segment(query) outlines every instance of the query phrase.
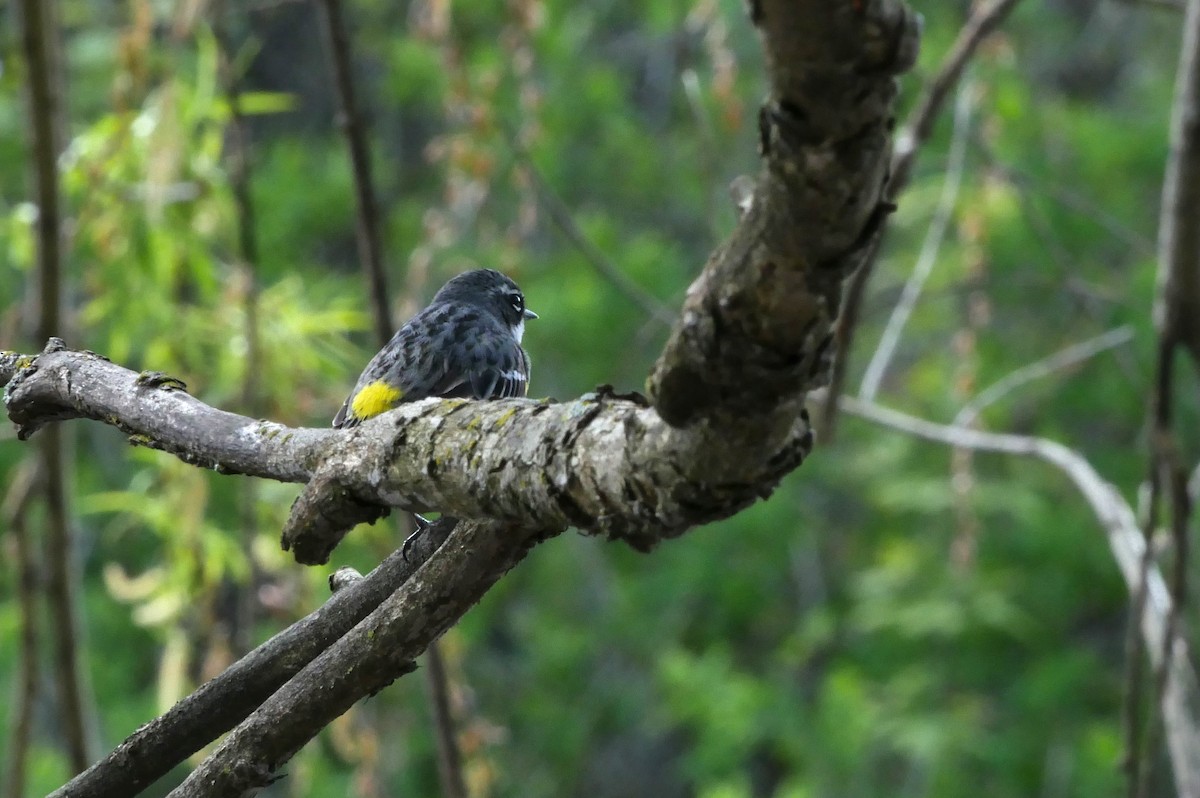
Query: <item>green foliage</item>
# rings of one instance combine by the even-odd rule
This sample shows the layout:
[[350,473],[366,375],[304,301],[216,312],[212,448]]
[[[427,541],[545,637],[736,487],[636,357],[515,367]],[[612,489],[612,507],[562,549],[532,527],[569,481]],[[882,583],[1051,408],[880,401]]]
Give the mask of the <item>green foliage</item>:
[[[644,556],[573,534],[539,547],[444,639],[473,795],[650,795],[833,797],[1108,795],[1119,789],[1121,649],[1126,595],[1096,521],[1065,479],[1040,462],[987,455],[969,457],[845,416],[838,433],[767,501]],[[535,394],[571,398],[603,382],[638,390],[667,334],[608,283],[553,223],[513,148],[516,137],[583,233],[648,294],[673,309],[734,219],[725,187],[735,175],[755,173],[755,107],[763,93],[759,48],[739,2],[420,4],[351,3],[361,102],[368,109],[395,313],[412,313],[453,272],[489,264],[513,273],[541,318],[528,328]],[[70,345],[96,350],[131,368],[160,370],[183,379],[203,401],[244,412],[247,377],[257,378],[260,415],[291,424],[326,425],[374,347],[354,243],[353,179],[336,128],[324,53],[292,35],[313,22],[304,3],[224,11],[240,48],[253,143],[251,175],[260,258],[252,272],[241,261],[229,165],[229,119],[214,36],[166,4],[114,5],[66,1],[71,140],[61,163],[70,224]],[[1133,8],[1111,8],[1089,28],[1059,7],[1025,3],[968,70],[978,90],[965,176],[948,235],[883,386],[884,402],[941,422],[1011,370],[1122,323],[1135,325],[1136,343],[1025,386],[984,411],[982,427],[1050,436],[1077,448],[1129,496],[1145,470],[1138,440],[1147,380],[1155,223],[1163,159],[1177,21]],[[80,536],[89,669],[106,749],[231,660],[229,596],[248,589],[257,601],[253,640],[262,640],[323,600],[325,569],[301,569],[277,548],[278,531],[296,488],[204,473],[158,452],[128,447],[113,430],[76,427],[73,507]],[[345,717],[287,769],[297,795],[437,794],[434,743],[418,679],[408,678]],[[0,347],[30,351],[34,208],[26,190],[19,61],[5,53],[0,82]],[[851,389],[914,262],[940,194],[951,125],[941,120],[896,214],[851,361]],[[962,22],[949,5],[926,9],[926,42],[916,74],[901,81],[905,109],[948,50]],[[68,776],[51,722],[39,721],[28,794],[45,794]],[[334,559],[367,570],[401,540],[395,524],[356,529]],[[0,692],[14,690],[18,610],[9,589],[0,601]],[[9,474],[32,450],[7,438],[0,445],[0,473]],[[248,302],[257,301],[261,363],[250,363]],[[1137,53],[1122,59],[1084,49],[1091,34]],[[1105,76],[1103,86],[1070,70],[1078,60]]]

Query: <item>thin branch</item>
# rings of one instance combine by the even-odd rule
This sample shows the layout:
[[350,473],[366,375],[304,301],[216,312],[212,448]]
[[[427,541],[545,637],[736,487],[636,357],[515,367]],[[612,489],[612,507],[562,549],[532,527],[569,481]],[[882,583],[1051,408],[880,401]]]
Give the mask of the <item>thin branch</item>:
[[[910,435],[959,448],[1036,457],[1060,469],[1082,494],[1105,530],[1113,556],[1131,594],[1135,596],[1144,580],[1146,595],[1145,612],[1139,620],[1142,635],[1153,666],[1163,663],[1170,671],[1161,702],[1168,747],[1179,795],[1196,795],[1200,784],[1200,721],[1195,714],[1200,702],[1200,684],[1193,668],[1188,645],[1182,637],[1169,635],[1170,617],[1175,610],[1170,589],[1157,567],[1143,568],[1146,544],[1133,510],[1112,485],[1105,481],[1082,455],[1057,442],[1035,437],[983,432],[967,428],[941,425],[847,396],[841,401],[846,412]],[[1163,649],[1169,639],[1171,648]]]
[[[1187,532],[1190,503],[1187,491],[1187,476],[1173,438],[1169,435],[1151,446],[1154,466],[1160,473],[1158,493],[1165,491],[1168,503],[1174,561],[1171,574],[1170,588],[1172,601],[1162,642],[1162,653],[1154,669],[1154,694],[1157,699],[1155,718],[1165,711],[1163,704],[1167,699],[1168,682],[1172,675],[1166,665],[1166,658],[1179,634],[1180,613],[1187,599],[1187,584],[1186,569],[1188,558]],[[1152,720],[1145,736],[1145,747],[1137,774],[1137,795],[1147,798],[1156,794],[1157,763],[1165,724]],[[1147,546],[1154,544],[1152,538],[1147,536]],[[1152,495],[1151,502],[1159,498]],[[1151,532],[1157,527],[1149,526]]]
[[460,522],[449,538],[412,577],[389,596],[375,610],[285,684],[223,740],[222,744],[172,793],[169,798],[195,798],[243,794],[274,781],[273,772],[289,760],[313,736],[363,697],[373,695],[412,669],[411,662],[433,640],[443,633],[528,551],[538,537],[520,529],[497,524]]
[[[1191,503],[1187,491],[1187,470],[1182,460],[1174,426],[1175,352],[1183,346],[1196,366],[1200,366],[1200,262],[1200,231],[1194,222],[1200,211],[1200,0],[1188,0],[1172,105],[1170,137],[1171,149],[1166,165],[1159,225],[1158,274],[1153,318],[1159,333],[1155,373],[1150,402],[1149,468],[1152,489],[1149,501],[1152,514],[1165,491],[1175,562],[1172,584],[1172,604],[1160,653],[1150,649],[1158,711],[1166,725],[1174,675],[1166,666],[1161,652],[1169,652],[1177,641],[1178,614],[1187,595],[1186,570]],[[1162,727],[1152,719],[1141,756],[1137,790],[1139,796],[1149,796],[1154,788],[1155,763]],[[1176,771],[1176,786],[1180,795],[1192,795],[1200,791],[1200,780],[1182,781]],[[1138,753],[1129,746],[1135,765]],[[1131,691],[1141,686],[1130,684]]]
[[35,707],[39,699],[41,682],[38,661],[37,576],[38,566],[27,523],[27,513],[38,489],[38,461],[30,457],[18,468],[0,511],[0,517],[11,532],[14,543],[17,592],[19,608],[20,644],[19,674],[13,685],[12,713],[7,741],[4,793],[5,798],[23,798],[26,793],[25,775],[32,736]]
[[1171,116],[1170,151],[1165,171],[1159,229],[1158,254],[1158,282],[1154,310],[1156,323],[1163,338],[1184,347],[1195,365],[1200,369],[1200,226],[1194,222],[1200,215],[1200,0],[1189,0],[1186,13]]
[[[356,219],[360,259],[367,284],[377,344],[381,348],[389,342],[395,329],[391,318],[388,292],[381,248],[381,222],[370,165],[370,150],[365,129],[354,91],[350,36],[341,12],[341,0],[319,0],[324,12],[326,34],[341,112],[341,118],[354,174],[357,203]],[[447,681],[437,649],[437,642],[430,642],[425,675],[431,698],[432,717],[436,728],[435,738],[439,749],[439,774],[442,780],[443,798],[464,798],[461,773],[448,773],[447,764],[461,761],[457,746],[457,736],[448,710],[449,702],[445,693]],[[412,529],[402,529],[401,533],[406,536]]]
[[[57,5],[53,0],[22,0],[20,12],[24,53],[28,70],[29,132],[37,208],[37,254],[40,297],[38,336],[44,340],[61,333],[62,280],[62,226],[57,161],[63,143],[59,120],[63,101],[59,95]],[[66,505],[64,442],[62,429],[53,429],[40,441],[47,519],[45,542],[48,577],[45,587],[53,621],[55,678],[63,733],[69,764],[76,773],[90,763],[88,705],[79,649],[83,639],[75,594],[75,553]]]
[[73,772],[82,771],[93,759],[91,748],[91,727],[87,683],[81,658],[85,639],[79,614],[77,587],[80,578],[75,545],[67,509],[66,466],[63,456],[63,430],[59,425],[48,429],[41,443],[46,503],[45,558],[48,568],[45,587],[52,619],[52,636],[54,643],[54,673],[65,739]]
[[1158,523],[1161,471],[1152,468],[1149,479],[1139,491],[1139,511],[1144,547],[1140,564],[1139,581],[1131,593],[1130,610],[1123,647],[1125,668],[1121,713],[1121,724],[1124,748],[1120,761],[1120,767],[1126,778],[1126,794],[1131,798],[1137,798],[1143,783],[1139,776],[1141,772],[1144,663],[1141,655],[1143,645],[1140,627],[1145,614],[1149,581],[1147,576],[1154,567],[1154,552],[1153,535]]
[[62,100],[58,92],[59,83],[55,54],[57,37],[55,0],[21,0],[19,6],[23,51],[27,67],[28,124],[29,152],[37,209],[36,234],[39,299],[39,318],[36,335],[43,340],[60,333],[62,294],[62,226],[57,165],[62,139],[58,121]]
[[[887,196],[894,200],[906,187],[918,153],[929,137],[946,99],[983,40],[1005,20],[1020,0],[994,0],[989,3],[976,5],[970,17],[904,124],[893,155]],[[844,389],[848,362],[866,294],[866,286],[872,274],[878,255],[880,241],[876,240],[865,254],[863,264],[851,278],[836,326],[835,340],[838,356],[835,361],[832,377],[822,408],[819,426],[825,439],[831,439],[834,434],[839,401]]]
[[[211,9],[214,35],[219,47],[219,70],[223,91],[229,107],[230,118],[227,130],[230,180],[236,213],[237,249],[244,286],[243,307],[244,312],[243,333],[247,343],[242,384],[241,409],[249,415],[262,417],[265,411],[260,380],[264,362],[259,316],[260,310],[259,264],[256,215],[250,176],[251,146],[248,129],[242,112],[240,79],[233,69],[233,46],[225,27],[224,3],[219,0]],[[255,585],[260,574],[252,550],[257,527],[258,482],[246,479],[241,485],[238,497],[242,552],[249,566],[249,577],[246,584],[231,584],[233,615],[229,622],[231,645],[237,656],[244,655],[250,648],[255,617]]]
[[1018,190],[1024,189],[1022,196],[1028,196],[1034,192],[1045,196],[1062,207],[1075,213],[1081,218],[1095,223],[1139,255],[1151,256],[1154,251],[1154,241],[1131,226],[1083,192],[1033,175],[1002,160],[982,138],[977,136],[974,142],[974,150],[980,154],[987,166],[988,170]]
[[467,798],[469,794],[463,777],[462,760],[457,738],[456,726],[449,699],[449,678],[439,645],[434,641],[428,645],[425,656],[426,685],[437,737],[438,769],[443,798]]
[[52,794],[50,798],[124,798],[142,790],[240,722],[304,667],[348,632],[405,583],[446,539],[454,523],[434,522],[409,550],[406,558],[399,550],[382,561],[368,576],[340,582],[333,596],[321,607],[272,637],[153,721],[140,728],[110,754]]
[[933,269],[950,224],[956,205],[965,165],[971,113],[975,98],[974,84],[967,80],[959,88],[953,119],[954,128],[946,172],[940,197],[916,263],[891,314],[879,343],[867,367],[859,392],[859,397],[868,401],[874,400],[897,347],[905,326]]
[[590,241],[576,223],[570,210],[544,179],[530,156],[519,144],[514,136],[511,143],[516,157],[528,176],[538,198],[554,223],[598,274],[628,300],[640,308],[648,317],[659,325],[670,327],[675,319],[675,313],[656,298],[644,290],[634,281],[598,247]]
[[942,108],[981,43],[1004,21],[1020,0],[995,0],[987,3],[978,3],[941,64],[934,78],[929,82],[898,136],[892,163],[891,196],[895,196],[907,186],[920,149],[929,139]]
[[360,258],[370,290],[369,299],[372,304],[376,338],[386,341],[392,336],[394,329],[390,319],[389,296],[381,242],[378,204],[371,175],[370,155],[365,124],[357,104],[348,32],[342,13],[342,0],[316,0],[323,13],[324,25],[340,108],[338,122],[346,137],[352,166],[358,211],[356,216],[358,245]]
[[952,423],[955,427],[970,427],[983,410],[1030,382],[1070,368],[1105,351],[1132,341],[1134,333],[1132,325],[1123,325],[1093,338],[1064,348],[1048,356],[1013,371],[980,392],[960,409]]

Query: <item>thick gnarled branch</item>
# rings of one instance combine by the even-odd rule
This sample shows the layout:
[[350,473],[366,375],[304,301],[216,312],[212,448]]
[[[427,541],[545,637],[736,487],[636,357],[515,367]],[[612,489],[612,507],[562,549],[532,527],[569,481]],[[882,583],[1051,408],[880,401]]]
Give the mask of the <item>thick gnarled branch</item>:
[[[131,435],[132,442],[165,450],[191,463],[223,471],[309,484],[315,495],[302,498],[283,536],[304,562],[323,561],[346,528],[371,516],[362,506],[441,511],[463,519],[492,519],[549,534],[572,526],[647,548],[692,526],[732,514],[772,490],[780,478],[797,466],[813,443],[806,416],[795,402],[784,412],[680,429],[668,426],[643,402],[599,391],[565,403],[517,399],[501,401],[429,400],[402,406],[353,430],[295,429],[214,409],[182,391],[174,380],[132,372],[93,354],[51,347],[18,371],[5,396],[9,412],[23,436],[49,419],[84,417],[111,423]],[[333,497],[333,509],[320,498]]]
[[759,131],[763,167],[732,239],[716,252],[688,292],[682,314],[649,382],[656,408],[671,425],[687,425],[726,414],[771,413],[786,398],[827,382],[832,351],[832,326],[839,310],[843,280],[862,264],[890,209],[883,197],[890,160],[892,108],[897,86],[890,76],[908,69],[916,57],[918,20],[904,5],[885,3],[803,3],[763,0],[753,4],[752,15],[762,31],[773,90],[760,112]]

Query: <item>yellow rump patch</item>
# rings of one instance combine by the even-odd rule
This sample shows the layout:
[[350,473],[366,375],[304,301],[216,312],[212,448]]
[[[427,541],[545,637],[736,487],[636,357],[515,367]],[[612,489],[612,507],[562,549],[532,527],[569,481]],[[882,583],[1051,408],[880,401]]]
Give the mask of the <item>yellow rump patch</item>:
[[375,381],[364,386],[354,397],[351,404],[351,412],[354,417],[364,420],[378,415],[398,405],[404,396],[403,391],[382,381]]

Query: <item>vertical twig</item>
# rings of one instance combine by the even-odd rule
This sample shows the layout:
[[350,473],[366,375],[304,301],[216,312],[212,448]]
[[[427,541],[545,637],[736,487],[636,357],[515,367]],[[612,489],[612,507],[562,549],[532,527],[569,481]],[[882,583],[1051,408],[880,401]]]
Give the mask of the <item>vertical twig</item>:
[[24,462],[13,480],[0,515],[12,533],[15,546],[15,567],[20,620],[20,648],[19,675],[14,684],[13,712],[10,722],[6,760],[6,773],[3,798],[22,798],[26,794],[25,775],[32,732],[34,709],[40,693],[38,642],[38,625],[36,617],[37,571],[36,552],[31,543],[27,520],[27,512],[33,498],[39,489],[37,460],[29,459]]
[[[41,342],[61,333],[62,277],[62,235],[57,160],[61,147],[60,113],[62,109],[57,54],[56,4],[51,0],[21,0],[22,46],[28,69],[29,132],[37,209],[37,270],[39,285],[39,318],[36,334]],[[54,627],[55,671],[60,707],[60,716],[69,762],[74,772],[82,771],[90,763],[88,714],[79,651],[82,636],[75,598],[74,553],[66,504],[64,441],[61,427],[56,424],[44,431],[40,445],[46,513],[45,545],[48,574],[46,589]]]
[[[1020,0],[994,0],[986,4],[977,5],[933,79],[928,84],[897,138],[892,162],[888,193],[890,198],[895,199],[907,185],[920,147],[927,141],[947,97],[981,42],[1003,22]],[[835,341],[838,353],[818,425],[824,439],[831,441],[835,428],[839,400],[844,388],[848,359],[865,297],[866,285],[872,274],[884,234],[877,237],[859,269],[851,278],[835,330]]]
[[72,773],[82,772],[93,759],[89,743],[89,720],[80,652],[83,641],[75,588],[77,581],[76,552],[68,518],[62,428],[57,424],[43,430],[42,453],[46,509],[46,524],[45,559],[48,566],[46,588],[53,629],[55,664],[55,679],[58,689],[60,720]]
[[1155,721],[1150,724],[1145,735],[1144,751],[1137,776],[1137,795],[1147,798],[1156,794],[1157,758],[1165,729],[1164,704],[1168,699],[1169,661],[1179,633],[1179,614],[1186,599],[1187,531],[1190,502],[1187,493],[1187,475],[1173,440],[1165,439],[1157,443],[1159,462],[1169,502],[1171,529],[1171,541],[1174,555],[1170,578],[1171,602],[1161,646],[1161,656],[1167,658],[1166,663],[1160,660],[1154,670],[1153,685],[1157,712],[1151,714]]
[[449,685],[445,663],[441,654],[440,645],[431,644],[426,651],[426,685],[435,721],[435,732],[437,736],[438,764],[439,776],[444,798],[465,798],[468,794],[463,777],[461,755],[458,744],[449,697]]
[[1154,315],[1161,336],[1185,348],[1196,366],[1200,367],[1200,225],[1195,224],[1200,212],[1200,7],[1195,0],[1188,1],[1171,115],[1170,152],[1165,169],[1158,242],[1158,273]]
[[358,212],[356,217],[357,240],[362,267],[369,286],[377,340],[387,342],[393,333],[388,302],[389,295],[382,254],[378,205],[372,180],[369,152],[365,127],[356,100],[348,34],[342,13],[340,0],[319,0],[318,4],[324,13],[326,35],[339,105],[339,125],[345,134],[353,172]]
[[866,369],[858,396],[867,401],[874,401],[907,322],[933,269],[953,215],[956,204],[965,164],[970,120],[975,91],[972,83],[968,80],[960,86],[954,112],[954,130],[946,172],[939,201],[924,240],[916,263],[890,316],[881,339]]
[[[371,174],[368,142],[354,91],[349,36],[341,10],[340,0],[319,0],[318,5],[324,10],[325,27],[340,110],[340,125],[346,137],[352,165],[357,201],[357,235],[360,258],[370,288],[369,295],[378,345],[382,347],[390,341],[394,329],[390,314],[386,277],[382,260],[379,213]],[[426,651],[425,674],[438,748],[439,775],[444,798],[467,798],[461,771],[461,756],[448,696],[448,680],[437,642],[433,640]]]
[[[223,23],[224,4],[218,1],[212,9],[213,28],[219,51],[219,68],[223,90],[229,108],[228,145],[230,180],[236,214],[238,255],[244,286],[244,335],[248,343],[241,400],[244,412],[254,418],[264,414],[262,393],[259,378],[263,368],[263,360],[259,313],[258,248],[255,209],[251,190],[250,171],[250,144],[241,105],[239,76],[234,73],[232,44]],[[249,586],[237,586],[234,590],[234,620],[230,643],[238,658],[250,650],[252,643],[256,570],[253,558],[253,538],[257,531],[258,482],[253,479],[242,480],[239,497],[243,552],[249,565]]]
[[1151,468],[1144,490],[1145,501],[1142,509],[1141,530],[1144,543],[1138,569],[1138,575],[1131,596],[1131,605],[1124,643],[1125,670],[1121,714],[1125,749],[1120,762],[1121,769],[1126,774],[1128,798],[1135,798],[1139,794],[1141,765],[1144,664],[1141,656],[1143,643],[1141,632],[1149,591],[1149,576],[1154,564],[1154,532],[1158,524],[1160,494],[1161,490],[1160,471],[1156,468]]
[[[1149,797],[1154,789],[1155,764],[1166,720],[1172,695],[1171,672],[1161,658],[1173,655],[1178,635],[1178,621],[1187,593],[1188,530],[1191,508],[1187,488],[1187,471],[1175,433],[1173,398],[1175,354],[1181,346],[1200,365],[1200,265],[1200,231],[1194,221],[1200,213],[1200,0],[1188,0],[1171,114],[1170,151],[1165,170],[1158,240],[1158,276],[1153,314],[1159,336],[1154,383],[1151,390],[1149,466],[1151,487],[1151,518],[1156,516],[1155,504],[1166,498],[1174,561],[1171,584],[1171,608],[1154,672],[1155,708],[1141,751],[1136,750],[1136,739],[1129,744],[1130,778],[1136,777],[1133,768],[1138,762],[1136,795]],[[1200,785],[1189,780],[1185,759],[1200,758],[1200,752],[1168,733],[1167,742],[1179,796],[1200,794]],[[1127,690],[1138,691],[1141,685],[1132,683],[1132,675]]]

